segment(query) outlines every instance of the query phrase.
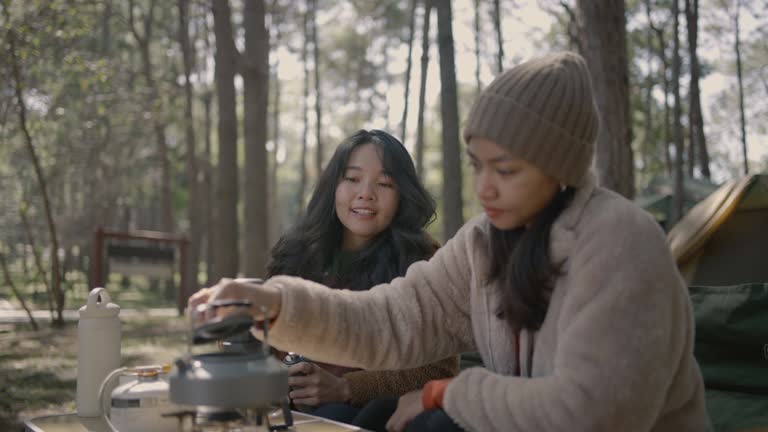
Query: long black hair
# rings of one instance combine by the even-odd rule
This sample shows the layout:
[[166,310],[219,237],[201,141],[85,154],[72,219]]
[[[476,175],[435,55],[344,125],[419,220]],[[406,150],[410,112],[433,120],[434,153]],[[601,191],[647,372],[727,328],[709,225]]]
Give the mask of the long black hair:
[[[379,130],[361,130],[342,141],[319,178],[307,208],[293,228],[283,236],[273,248],[267,270],[268,276],[280,274],[293,275],[343,288],[363,290],[403,275],[409,265],[432,255],[436,247],[434,241],[424,232],[424,227],[435,219],[435,201],[419,181],[412,159],[401,142],[386,132]],[[343,227],[335,212],[335,193],[337,186],[345,171],[351,154],[356,147],[370,143],[374,144],[380,156],[384,169],[393,180],[399,193],[399,206],[390,225],[360,252],[356,253],[350,274],[340,274],[332,275],[328,273],[334,258],[341,248]]]
[[494,282],[501,295],[501,302],[496,312],[498,317],[506,320],[513,330],[527,329],[538,330],[541,326],[546,315],[555,280],[561,273],[561,263],[552,263],[549,252],[550,234],[553,223],[572,200],[575,189],[568,187],[557,192],[545,208],[541,210],[529,227],[521,227],[509,230],[500,230],[491,225],[489,282]]

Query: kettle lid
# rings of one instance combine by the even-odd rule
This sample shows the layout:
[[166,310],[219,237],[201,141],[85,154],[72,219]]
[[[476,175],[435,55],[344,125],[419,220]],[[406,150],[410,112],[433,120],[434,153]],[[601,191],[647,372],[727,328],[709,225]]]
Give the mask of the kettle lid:
[[217,319],[198,326],[194,328],[193,340],[192,343],[196,345],[208,342],[217,341],[248,334],[249,330],[253,325],[253,320],[251,316],[243,313],[228,316],[222,319]]
[[103,317],[109,317],[118,316],[120,308],[117,304],[111,303],[111,299],[107,291],[102,287],[98,287],[91,290],[88,296],[87,304],[83,306],[79,309],[79,314],[80,318]]

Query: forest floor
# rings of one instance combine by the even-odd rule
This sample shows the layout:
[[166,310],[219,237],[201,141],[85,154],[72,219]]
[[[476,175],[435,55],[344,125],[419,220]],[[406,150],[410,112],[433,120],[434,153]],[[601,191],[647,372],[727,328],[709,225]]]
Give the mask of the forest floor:
[[[76,410],[75,400],[78,350],[77,329],[78,309],[87,302],[88,292],[87,276],[79,272],[68,273],[64,286],[67,303],[63,312],[64,325],[59,327],[53,325],[44,286],[35,278],[27,278],[17,265],[13,274],[15,285],[31,310],[39,328],[34,330],[16,295],[4,284],[0,284],[0,431],[21,431],[24,420],[45,415],[72,413]],[[141,277],[123,277],[112,273],[105,285],[112,301],[121,307],[122,339],[121,344],[122,366],[133,366],[169,363],[186,351],[188,332],[187,321],[178,315],[176,308],[176,284],[171,281],[159,281]]]
[[[0,324],[0,431],[20,431],[24,420],[44,415],[75,413],[75,399],[78,346],[76,321],[67,321],[63,327],[53,327],[50,322],[39,322],[40,328],[35,332],[28,322],[16,322]],[[127,317],[121,317],[122,327],[122,366],[130,366],[169,363],[186,350],[187,327],[186,320],[177,316],[159,317],[150,315],[151,308],[144,314],[137,313]]]

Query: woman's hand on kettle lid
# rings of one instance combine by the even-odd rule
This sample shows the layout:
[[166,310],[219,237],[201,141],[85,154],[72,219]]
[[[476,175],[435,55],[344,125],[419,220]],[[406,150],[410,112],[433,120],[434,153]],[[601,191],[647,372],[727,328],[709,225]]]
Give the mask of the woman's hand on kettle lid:
[[201,289],[190,297],[188,301],[188,309],[193,315],[194,321],[198,324],[215,319],[220,319],[232,314],[243,313],[245,308],[255,321],[272,320],[276,318],[279,312],[281,303],[281,293],[274,287],[266,286],[254,279],[235,279],[223,278],[214,286]]

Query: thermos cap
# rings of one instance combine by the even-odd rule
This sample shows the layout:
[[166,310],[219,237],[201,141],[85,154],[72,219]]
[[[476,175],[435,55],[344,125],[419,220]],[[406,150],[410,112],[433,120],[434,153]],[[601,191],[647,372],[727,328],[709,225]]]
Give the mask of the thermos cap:
[[90,291],[88,298],[87,304],[83,306],[79,309],[79,314],[80,318],[88,318],[111,317],[119,316],[120,307],[116,304],[110,302],[111,298],[105,289],[101,287],[97,287]]

